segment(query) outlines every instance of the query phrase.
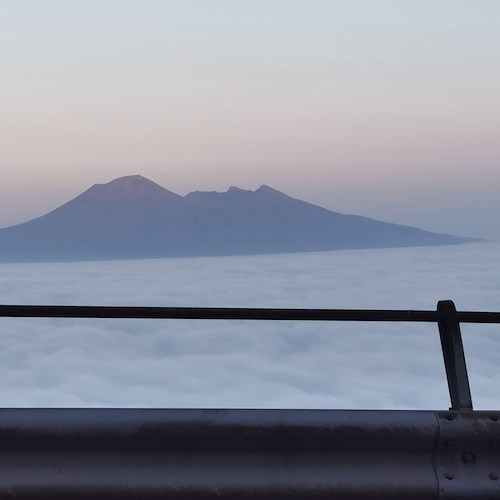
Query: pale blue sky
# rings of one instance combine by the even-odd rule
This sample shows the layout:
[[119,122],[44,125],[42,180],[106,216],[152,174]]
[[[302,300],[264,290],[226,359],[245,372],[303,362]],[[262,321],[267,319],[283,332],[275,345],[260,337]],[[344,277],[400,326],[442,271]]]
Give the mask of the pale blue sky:
[[455,234],[500,238],[497,216],[500,210],[500,43],[500,2],[493,0],[303,0],[214,0],[58,1],[0,0],[0,173],[0,226],[16,223],[48,211],[97,182],[105,182],[122,175],[140,173],[181,194],[198,189],[226,190],[230,184],[253,189],[264,183],[328,208]]

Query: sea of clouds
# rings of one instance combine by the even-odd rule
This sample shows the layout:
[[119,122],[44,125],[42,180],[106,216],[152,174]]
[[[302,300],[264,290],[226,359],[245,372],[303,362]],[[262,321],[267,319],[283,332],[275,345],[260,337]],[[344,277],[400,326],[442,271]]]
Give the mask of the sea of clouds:
[[[0,407],[153,407],[316,408],[353,408],[447,409],[449,402],[437,326],[433,324],[387,323],[203,321],[195,320],[91,320],[0,318]],[[439,299],[453,299],[460,310],[500,310],[500,245],[493,243],[440,247],[344,251],[262,256],[42,264],[0,264],[0,304],[120,305],[336,308],[434,309]],[[462,325],[473,399],[476,409],[500,409],[500,325]]]

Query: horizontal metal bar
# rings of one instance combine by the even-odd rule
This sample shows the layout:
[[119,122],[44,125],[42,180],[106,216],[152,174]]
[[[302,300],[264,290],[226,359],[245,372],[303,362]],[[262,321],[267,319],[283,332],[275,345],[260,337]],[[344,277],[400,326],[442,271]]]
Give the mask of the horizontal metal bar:
[[42,410],[0,410],[0,426],[2,430],[0,492],[8,492],[12,498],[141,498],[267,498],[394,498],[423,499],[434,498],[438,488],[432,457],[438,434],[437,420],[433,412],[388,412],[232,410]]
[[[217,320],[256,320],[309,321],[350,321],[399,322],[437,322],[443,320],[443,313],[439,311],[415,310],[340,309],[302,309],[280,308],[226,308],[204,307],[136,307],[112,306],[75,306],[31,305],[0,305],[0,317],[34,317],[57,318],[92,318],[139,319],[194,319]],[[457,318],[459,322],[470,323],[500,323],[500,312],[457,312]]]
[[500,439],[500,414],[491,412],[466,412],[335,410],[149,410],[127,409],[2,409],[0,413],[1,444],[0,449],[0,498],[35,499],[123,498],[128,499],[249,498],[424,499],[451,498],[498,498],[498,443]]
[[500,324],[500,312],[477,312],[463,311],[458,313],[457,311],[456,316],[459,322],[466,323]]
[[120,307],[98,306],[57,306],[35,305],[0,305],[0,317],[35,317],[58,318],[117,318],[156,319],[194,319],[217,320],[256,320],[331,321],[372,321],[417,322],[438,322],[441,318],[441,313],[436,311],[388,310],[323,309],[245,308],[153,307]]

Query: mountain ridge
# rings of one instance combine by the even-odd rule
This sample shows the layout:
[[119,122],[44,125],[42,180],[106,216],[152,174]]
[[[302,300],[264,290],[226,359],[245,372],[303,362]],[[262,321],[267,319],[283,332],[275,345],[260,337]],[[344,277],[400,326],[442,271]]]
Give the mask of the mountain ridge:
[[227,191],[194,191],[182,197],[139,174],[117,178],[105,184],[95,184],[71,200],[44,215],[23,223],[0,229],[0,262],[91,260],[164,257],[242,255],[318,251],[326,250],[456,244],[480,240],[430,232],[411,227],[379,221],[358,215],[345,215],[292,197],[264,184],[254,191],[231,186]]

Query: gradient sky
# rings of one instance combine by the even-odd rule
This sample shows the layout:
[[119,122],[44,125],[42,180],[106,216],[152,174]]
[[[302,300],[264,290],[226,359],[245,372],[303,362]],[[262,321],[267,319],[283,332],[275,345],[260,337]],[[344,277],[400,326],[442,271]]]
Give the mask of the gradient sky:
[[51,210],[92,185],[137,172],[182,195],[193,190],[225,190],[231,185],[255,190],[262,183],[336,211],[359,214],[442,232],[500,239],[500,137],[500,3],[496,0],[165,0],[0,0],[0,227],[21,222]]

